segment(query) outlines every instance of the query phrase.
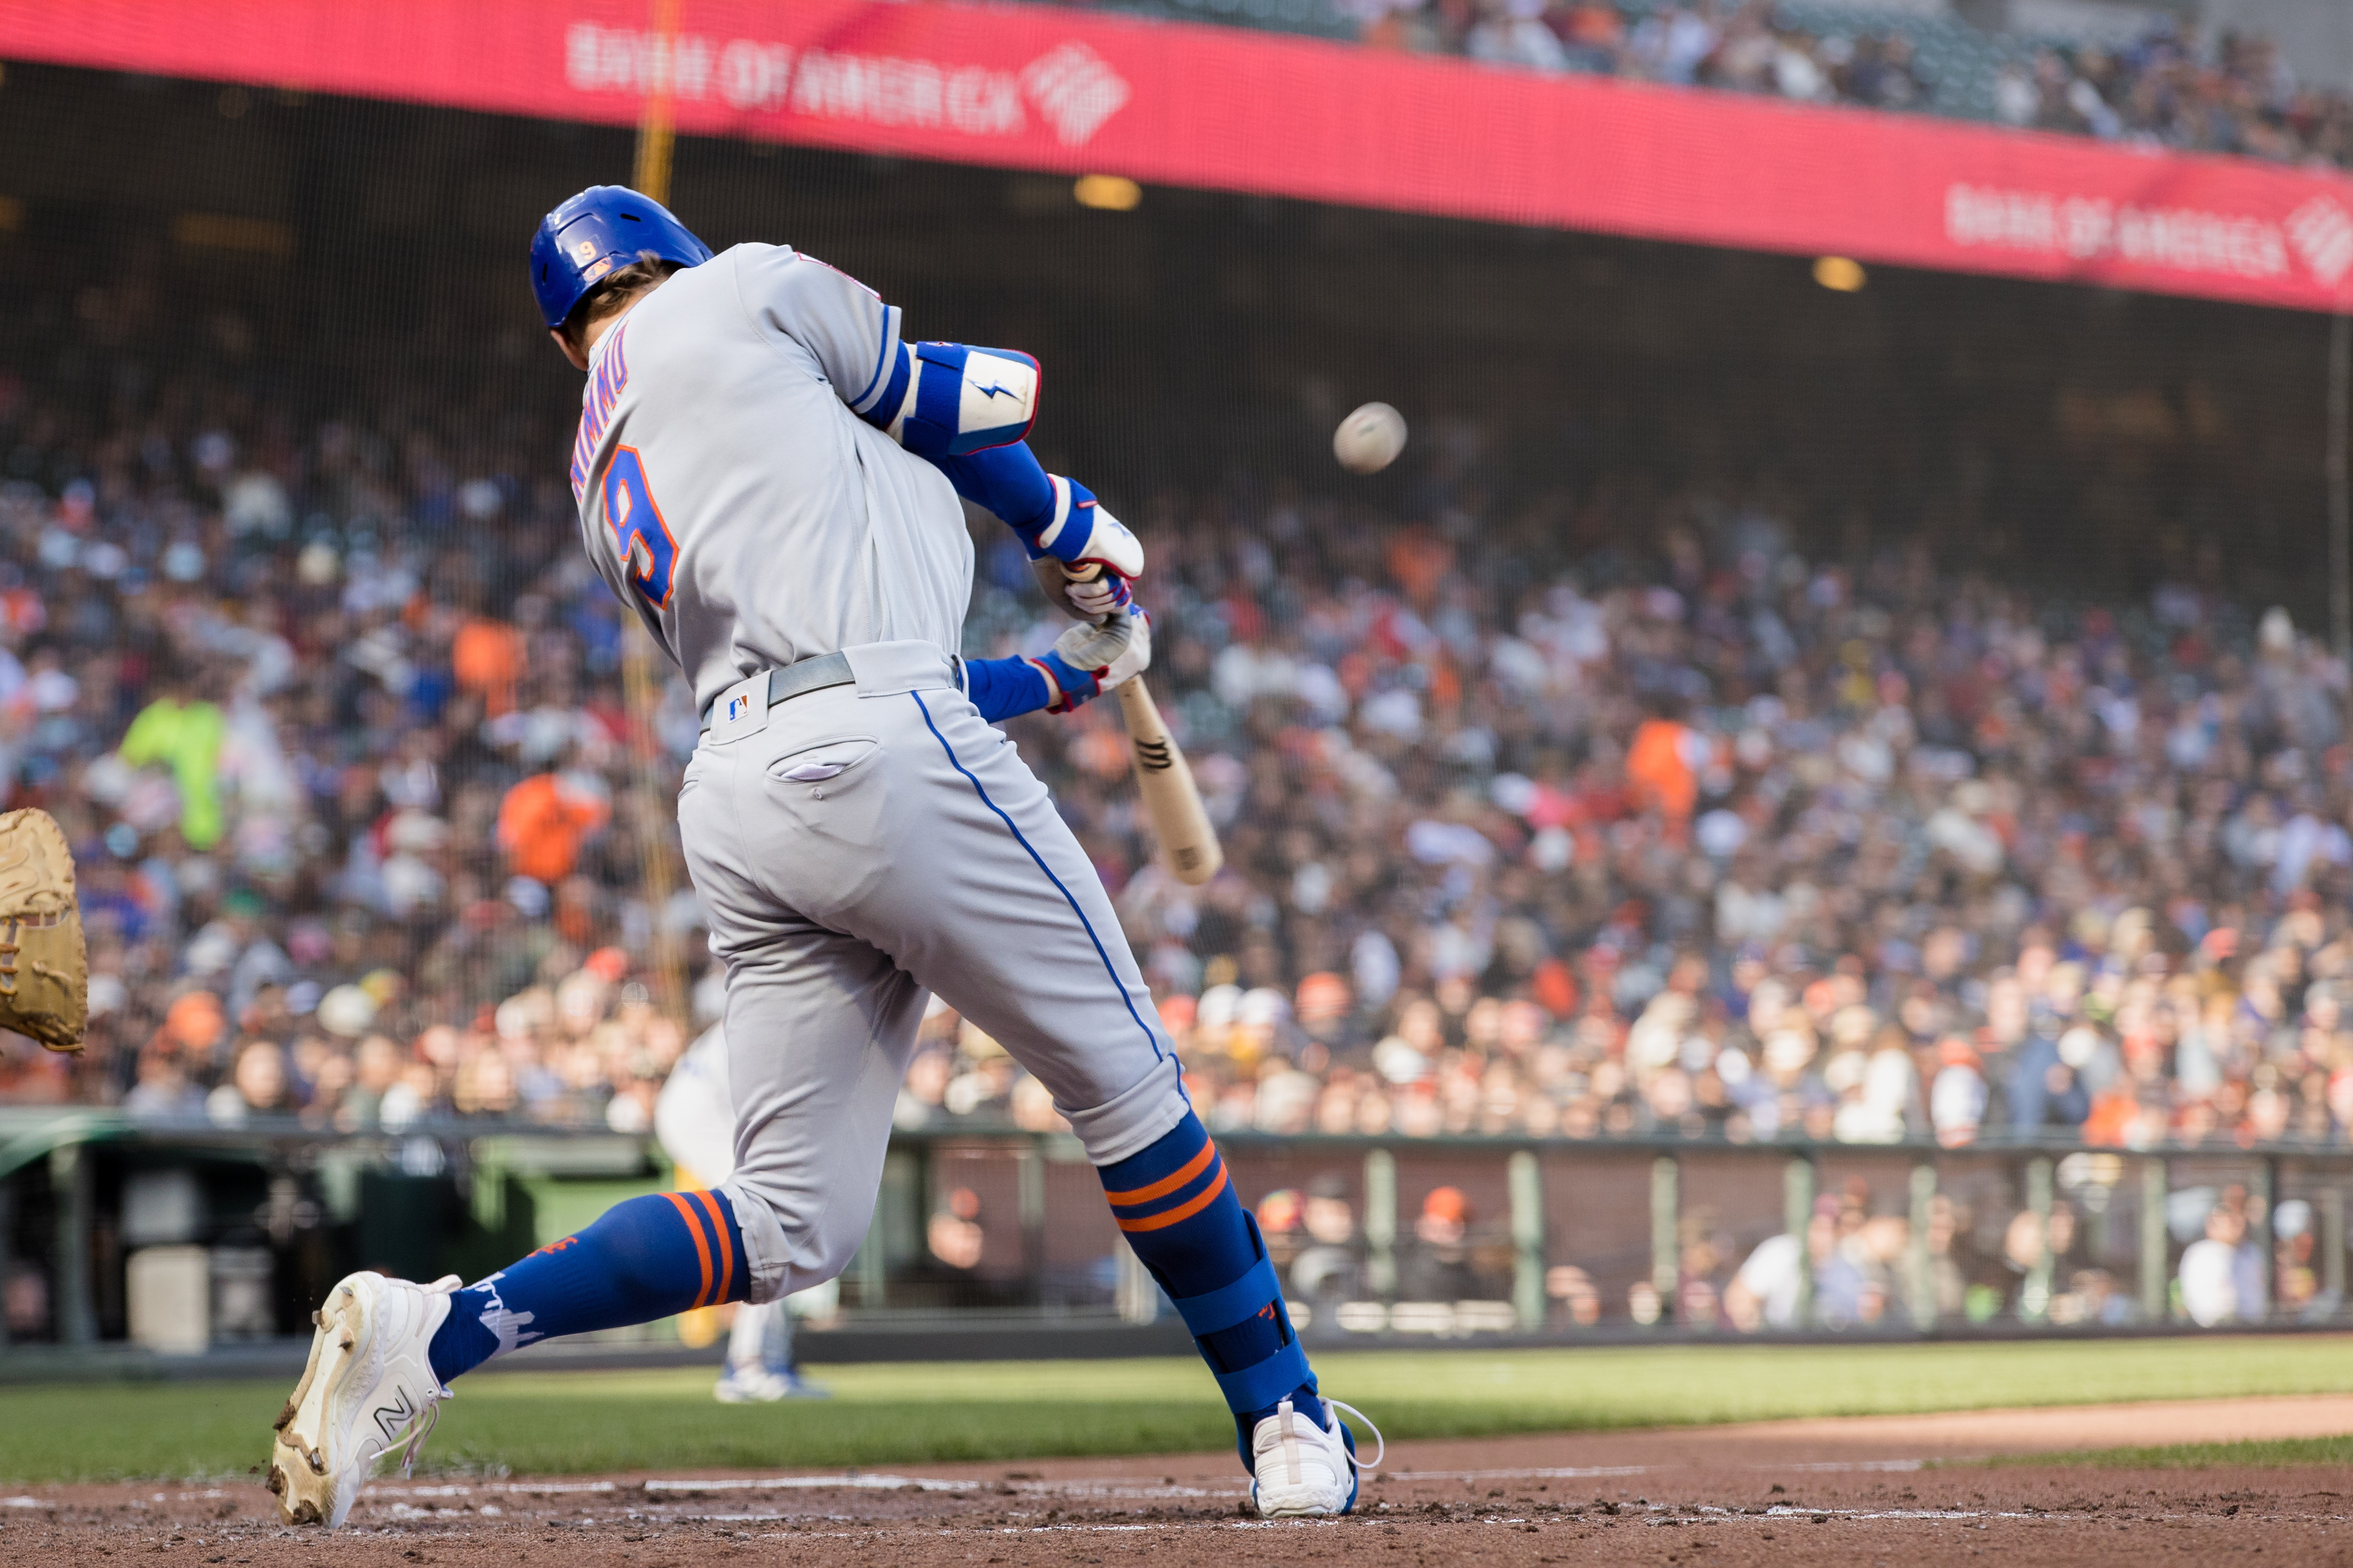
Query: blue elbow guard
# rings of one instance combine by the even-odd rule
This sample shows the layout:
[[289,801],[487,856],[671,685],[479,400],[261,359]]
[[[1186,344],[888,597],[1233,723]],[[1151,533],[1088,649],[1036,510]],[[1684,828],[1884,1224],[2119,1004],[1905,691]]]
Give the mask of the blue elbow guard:
[[871,416],[908,450],[933,461],[961,457],[1022,440],[1034,422],[1040,376],[1039,362],[1017,352],[928,342],[901,347],[902,360]]

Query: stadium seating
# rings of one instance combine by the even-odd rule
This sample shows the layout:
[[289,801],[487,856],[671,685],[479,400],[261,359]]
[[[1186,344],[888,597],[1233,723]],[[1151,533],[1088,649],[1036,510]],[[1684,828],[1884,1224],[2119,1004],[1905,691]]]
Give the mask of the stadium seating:
[[[1989,32],[1942,5],[1841,5],[1833,0],[1757,0],[1703,8],[1660,0],[1536,0],[1451,5],[1423,0],[1141,0],[1124,8],[1148,15],[1259,27],[1430,53],[1464,54],[1499,66],[1650,79],[2161,143],[2190,150],[2353,163],[2353,97],[2294,82],[2268,42],[2239,34],[2185,39],[2170,17],[2147,23],[2134,12],[2084,13],[2064,37],[2026,28]],[[1888,78],[1873,58],[1894,39],[1909,50],[1909,80],[1885,91]],[[1704,43],[1662,53],[1662,24],[1681,17]]]
[[[2287,620],[2179,584],[2144,602],[2065,604],[1990,577],[1942,581],[1898,539],[1866,558],[1807,560],[1764,504],[1704,493],[1659,501],[1607,531],[1661,540],[1655,558],[1602,553],[1516,580],[1498,567],[1526,538],[1370,517],[1303,535],[1250,483],[1138,519],[1154,544],[1160,684],[1226,834],[1229,870],[1197,895],[1158,870],[1126,792],[1126,746],[1108,707],[1018,725],[1116,898],[1212,1124],[1286,1131],[1895,1141],[2341,1145],[2353,1131],[2353,946],[2341,915],[2353,878],[2336,662]],[[615,606],[574,560],[567,495],[515,482],[530,455],[336,420],[227,416],[175,393],[176,419],[80,427],[37,386],[14,400],[0,442],[15,477],[0,491],[0,692],[18,799],[48,805],[78,846],[96,967],[94,1047],[74,1063],[19,1043],[0,1054],[0,1096],[121,1103],[153,1122],[393,1127],[505,1119],[638,1131],[685,1036],[650,1005],[649,924],[692,928],[693,900],[641,904],[633,824],[661,809],[628,761]],[[901,1110],[905,1126],[1060,1124],[1042,1088],[953,1013],[934,1014]],[[1016,546],[985,530],[968,652],[1035,648],[1054,635]],[[688,699],[674,689],[657,727],[673,767],[695,741]],[[488,596],[460,530],[518,592]],[[698,958],[697,1012],[713,1016],[720,981]]]

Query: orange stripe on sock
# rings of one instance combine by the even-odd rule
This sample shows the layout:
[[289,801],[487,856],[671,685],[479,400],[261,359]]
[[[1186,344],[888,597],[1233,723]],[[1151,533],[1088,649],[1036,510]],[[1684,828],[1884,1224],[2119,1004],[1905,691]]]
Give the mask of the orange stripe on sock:
[[1227,1187],[1227,1173],[1220,1163],[1214,1182],[1199,1194],[1173,1209],[1144,1218],[1134,1219],[1119,1218],[1116,1223],[1124,1232],[1134,1233],[1153,1231],[1178,1224],[1201,1211]]
[[1205,1142],[1202,1150],[1176,1173],[1143,1187],[1128,1191],[1106,1191],[1106,1198],[1113,1206],[1126,1206],[1145,1203],[1175,1192],[1199,1175],[1215,1157],[1214,1142]]
[[707,1190],[699,1190],[693,1194],[709,1215],[721,1256],[721,1273],[718,1291],[713,1302],[725,1302],[732,1299],[733,1247],[729,1242],[727,1226],[714,1195]]
[[701,1292],[691,1308],[698,1309],[707,1305],[713,1280],[711,1250],[693,1209],[681,1195],[676,1193],[664,1194],[677,1209],[693,1238],[701,1267],[702,1276]]

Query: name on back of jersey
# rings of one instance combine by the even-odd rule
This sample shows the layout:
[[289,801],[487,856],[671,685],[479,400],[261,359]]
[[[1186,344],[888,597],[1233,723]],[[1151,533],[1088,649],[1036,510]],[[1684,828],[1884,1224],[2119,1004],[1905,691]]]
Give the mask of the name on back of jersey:
[[576,505],[584,502],[596,454],[629,377],[625,348],[626,322],[615,327],[599,348],[584,396],[584,402],[570,467],[570,481]]

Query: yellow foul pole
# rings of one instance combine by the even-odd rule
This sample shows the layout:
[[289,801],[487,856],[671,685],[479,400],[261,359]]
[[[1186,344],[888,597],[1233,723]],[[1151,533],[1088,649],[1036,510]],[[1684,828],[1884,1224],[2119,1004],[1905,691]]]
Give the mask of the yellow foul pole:
[[[649,632],[632,616],[623,646],[623,678],[633,742],[638,799],[632,815],[639,856],[642,894],[651,918],[652,993],[659,1012],[685,1026],[691,1024],[683,945],[669,922],[669,906],[679,883],[670,832],[675,813],[656,724],[661,690],[658,653]],[[652,40],[634,160],[633,188],[659,202],[668,203],[674,136],[674,83],[680,0],[652,0]]]
[[668,203],[674,135],[675,66],[680,0],[652,0],[651,41],[634,163],[633,187],[658,202]]

